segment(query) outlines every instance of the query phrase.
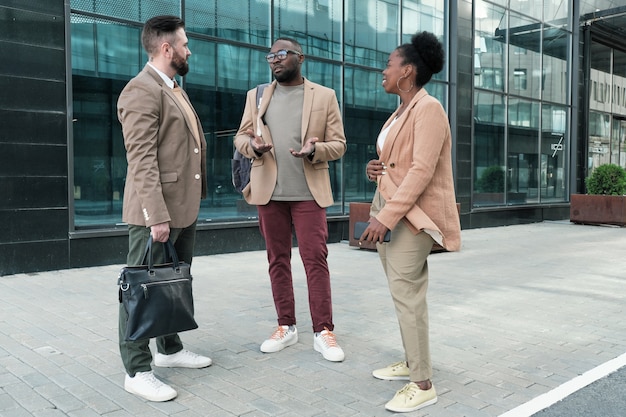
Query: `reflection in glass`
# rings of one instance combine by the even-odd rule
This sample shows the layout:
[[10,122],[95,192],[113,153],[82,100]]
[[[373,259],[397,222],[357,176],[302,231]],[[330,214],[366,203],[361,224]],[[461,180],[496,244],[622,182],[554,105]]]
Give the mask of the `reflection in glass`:
[[184,0],[185,16],[187,31],[258,45],[268,46],[270,42],[269,15],[270,11],[268,1],[231,0],[227,1],[207,0]]
[[[523,14],[531,16],[537,19],[543,19],[543,6],[544,0],[515,0],[510,0],[510,9]],[[553,1],[551,0],[545,0],[546,2]],[[562,3],[565,2],[562,0],[558,0]]]
[[617,117],[613,119],[613,127],[611,143],[612,143],[611,152],[611,163],[619,165],[626,169],[626,119]]
[[381,62],[386,62],[389,53],[398,46],[398,5],[380,0],[365,1],[359,0],[345,0],[345,6],[347,12],[345,26],[345,60],[351,63],[379,68]]
[[542,162],[540,175],[541,187],[541,202],[545,202],[566,201],[569,195],[568,186],[565,174],[567,169],[568,157],[568,153],[567,128],[568,124],[567,115],[567,107],[547,105],[544,104],[542,108],[542,123],[541,154]]
[[541,46],[541,38],[542,32],[540,23],[521,16],[515,13],[511,13],[510,17],[509,40],[508,56],[509,62],[509,92],[526,97],[539,99],[541,92],[541,82],[543,77],[543,73],[540,50]]
[[[448,45],[445,23],[445,17],[447,13],[448,2],[437,2],[439,1],[426,2],[418,0],[404,0],[402,3],[402,43],[409,43],[413,35],[418,32],[427,31],[435,34],[444,45]],[[433,75],[433,80],[442,80],[447,79],[446,73],[447,73],[448,60],[446,60],[446,67],[440,73]]]
[[590,173],[592,169],[603,164],[610,163],[611,116],[609,113],[604,113],[593,111],[591,111],[589,115],[588,131],[589,133],[588,142],[589,146],[588,153],[588,170]]
[[506,165],[505,156],[505,95],[497,94],[481,91],[476,91],[474,97],[474,171],[473,194],[473,207],[495,206],[504,204],[505,180],[505,169]]
[[568,16],[570,5],[569,1],[557,0],[544,0],[543,11],[544,14],[543,17],[546,22],[562,21],[566,19]]
[[508,162],[508,175],[511,191],[516,193],[514,203],[527,202],[538,202],[540,189],[539,179],[540,161],[538,154],[539,140],[539,103],[527,100],[510,98],[508,112],[507,146]]
[[569,77],[568,68],[568,55],[570,35],[568,32],[554,27],[545,27],[543,33],[543,58],[542,91],[544,100],[565,104],[569,96],[568,88],[569,89],[568,81]]
[[288,36],[296,39],[301,43],[306,55],[334,59],[341,59],[341,0],[303,0],[297,1],[289,0],[280,0],[276,2],[279,6],[274,8],[274,15],[275,23],[274,38],[281,36]]
[[504,91],[504,72],[506,55],[505,50],[507,39],[506,31],[502,32],[496,40],[496,32],[498,28],[506,28],[500,26],[507,23],[506,14],[504,9],[489,4],[481,0],[476,2],[476,19],[475,23],[476,29],[474,35],[474,84],[476,87],[500,91]]
[[376,188],[374,183],[370,182],[364,174],[366,162],[377,157],[376,148],[376,140],[383,124],[398,105],[397,96],[385,93],[381,84],[382,80],[381,70],[368,70],[360,68],[346,67],[345,72],[346,88],[344,118],[344,124],[348,148],[343,158],[344,164],[345,198],[346,202],[359,201],[371,201]]

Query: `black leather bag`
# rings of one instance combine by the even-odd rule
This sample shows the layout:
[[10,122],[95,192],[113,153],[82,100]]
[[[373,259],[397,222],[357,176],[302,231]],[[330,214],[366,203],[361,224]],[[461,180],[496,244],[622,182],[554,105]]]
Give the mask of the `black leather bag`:
[[175,248],[170,240],[164,244],[166,258],[172,262],[155,265],[153,260],[152,249],[153,242],[151,236],[147,243],[144,258],[141,266],[127,266],[122,269],[118,278],[119,290],[119,299],[128,313],[128,318],[125,336],[126,341],[134,341],[172,334],[198,328],[197,324],[194,318],[194,310],[192,290],[192,277],[190,273],[190,265],[179,261]]

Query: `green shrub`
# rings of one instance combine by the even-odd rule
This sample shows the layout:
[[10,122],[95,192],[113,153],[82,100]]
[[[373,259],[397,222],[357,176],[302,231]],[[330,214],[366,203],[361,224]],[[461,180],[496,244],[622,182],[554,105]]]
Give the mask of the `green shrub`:
[[589,194],[612,195],[622,195],[626,194],[626,170],[620,166],[615,164],[604,164],[595,168],[590,175],[585,181],[587,187],[587,191]]
[[491,166],[485,169],[482,174],[476,185],[479,192],[488,193],[500,193],[504,192],[505,176],[505,172],[500,166],[494,165],[496,166]]

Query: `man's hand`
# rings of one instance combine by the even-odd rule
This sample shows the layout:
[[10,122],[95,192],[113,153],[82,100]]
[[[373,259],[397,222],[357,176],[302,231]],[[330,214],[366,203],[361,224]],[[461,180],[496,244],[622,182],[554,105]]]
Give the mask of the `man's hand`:
[[315,143],[319,141],[319,138],[315,137],[308,139],[300,151],[296,151],[292,148],[289,149],[290,153],[295,157],[300,158],[308,157],[310,155],[315,151]]
[[250,136],[250,144],[254,151],[258,154],[262,154],[271,150],[274,145],[265,143],[261,136],[255,135],[251,128],[245,131],[247,135]]
[[170,231],[169,223],[165,222],[151,226],[151,234],[154,241],[161,242],[165,242],[169,239]]

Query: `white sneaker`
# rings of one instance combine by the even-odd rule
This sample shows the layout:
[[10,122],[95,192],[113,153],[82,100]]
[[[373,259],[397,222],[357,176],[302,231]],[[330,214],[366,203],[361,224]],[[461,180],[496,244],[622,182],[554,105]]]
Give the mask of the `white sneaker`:
[[161,402],[170,400],[176,397],[177,393],[173,388],[157,379],[154,375],[153,371],[141,372],[136,373],[135,377],[130,377],[127,373],[125,377],[124,389],[128,392],[136,395],[150,401]]
[[156,353],[154,362],[156,366],[163,367],[199,368],[209,367],[212,363],[212,361],[209,357],[202,356],[184,349],[176,353],[168,355]]
[[337,344],[335,334],[326,328],[323,332],[315,333],[314,338],[314,349],[318,352],[320,352],[325,359],[329,361],[337,362],[344,361],[345,355],[341,347]]
[[268,353],[272,353],[280,351],[289,346],[296,344],[298,340],[298,336],[296,327],[283,325],[284,326],[278,326],[270,338],[264,341],[260,347],[261,352]]

